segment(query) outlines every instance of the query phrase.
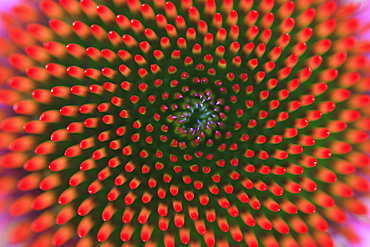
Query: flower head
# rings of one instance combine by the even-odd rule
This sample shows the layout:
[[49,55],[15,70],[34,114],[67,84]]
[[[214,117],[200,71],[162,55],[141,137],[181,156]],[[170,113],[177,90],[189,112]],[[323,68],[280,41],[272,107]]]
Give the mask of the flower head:
[[21,236],[33,246],[44,244],[48,246],[183,246],[333,246],[331,232],[348,233],[345,223],[348,216],[365,214],[367,209],[359,197],[369,191],[366,170],[370,164],[368,135],[369,123],[370,79],[366,73],[369,64],[365,53],[369,51],[369,42],[356,40],[356,35],[361,31],[359,20],[353,16],[356,10],[354,5],[338,5],[336,1],[234,0],[164,1],[114,0],[110,1],[88,0],[43,0],[36,4],[29,2],[17,6],[11,15],[4,16],[8,23],[8,39],[2,39],[2,52],[12,67],[0,67],[5,82],[0,90],[0,101],[13,109],[0,124],[1,147],[7,150],[0,158],[0,168],[9,171],[1,178],[9,188],[17,188],[21,191],[9,209],[11,214],[27,218],[13,232],[14,238]]

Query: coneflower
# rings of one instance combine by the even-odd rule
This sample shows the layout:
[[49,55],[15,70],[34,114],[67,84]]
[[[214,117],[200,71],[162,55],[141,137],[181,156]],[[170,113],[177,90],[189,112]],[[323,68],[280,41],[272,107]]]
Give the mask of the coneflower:
[[370,129],[369,102],[370,77],[365,72],[370,68],[365,53],[370,51],[370,42],[357,40],[355,35],[360,32],[360,21],[353,16],[358,7],[351,5],[341,5],[331,0],[184,0],[178,1],[152,0],[80,0],[43,0],[38,3],[24,2],[16,6],[10,14],[4,15],[8,37],[1,39],[1,51],[12,67],[0,67],[1,82],[0,101],[14,110],[3,110],[5,116],[0,124],[1,147],[7,150],[0,158],[2,173],[0,190],[17,196],[8,211],[23,220],[11,233],[11,242],[27,241],[28,246],[91,246],[114,247],[241,246],[292,247],[333,246],[332,231],[352,238],[353,234],[344,224],[348,215],[365,215],[366,208],[359,198],[369,187],[366,175],[370,162],[370,144],[367,133]]

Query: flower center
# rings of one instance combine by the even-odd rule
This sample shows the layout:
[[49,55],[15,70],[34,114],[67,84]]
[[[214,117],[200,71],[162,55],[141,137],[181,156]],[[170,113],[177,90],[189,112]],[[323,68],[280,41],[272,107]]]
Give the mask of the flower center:
[[195,138],[201,138],[208,134],[212,134],[214,130],[218,128],[223,126],[221,120],[219,116],[220,110],[220,105],[223,103],[219,100],[215,101],[213,97],[209,91],[203,93],[194,93],[189,97],[184,98],[184,103],[179,106],[178,112],[174,116],[177,127],[177,131],[176,132],[183,136],[187,136]]

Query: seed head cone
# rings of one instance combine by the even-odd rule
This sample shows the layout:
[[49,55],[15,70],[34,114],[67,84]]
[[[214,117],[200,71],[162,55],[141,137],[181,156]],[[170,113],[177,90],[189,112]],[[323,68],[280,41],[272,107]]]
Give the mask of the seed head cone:
[[346,225],[347,219],[366,214],[367,210],[360,197],[368,192],[370,109],[370,90],[369,63],[365,53],[370,52],[370,42],[355,38],[365,30],[355,16],[358,6],[323,0],[180,0],[176,1],[152,0],[58,0],[43,0],[37,3],[26,1],[16,5],[10,13],[3,14],[7,35],[0,39],[0,52],[5,59],[0,69],[0,100],[3,105],[0,138],[3,151],[0,157],[0,193],[10,195],[9,213],[20,218],[10,235],[10,242],[25,242],[26,246],[179,247],[230,247],[295,247],[334,246],[333,234],[341,234],[355,240],[354,234]]

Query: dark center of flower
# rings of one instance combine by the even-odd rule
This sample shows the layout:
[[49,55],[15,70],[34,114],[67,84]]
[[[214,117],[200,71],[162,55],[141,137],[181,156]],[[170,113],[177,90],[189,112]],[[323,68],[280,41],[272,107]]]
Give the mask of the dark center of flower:
[[200,139],[206,134],[211,134],[214,129],[218,127],[222,126],[219,115],[219,106],[222,102],[219,100],[215,102],[210,92],[208,91],[204,93],[193,93],[192,97],[185,99],[185,102],[180,106],[178,114],[174,116],[176,119],[175,124],[179,125],[176,131],[182,135],[188,135],[192,137],[196,137]]

